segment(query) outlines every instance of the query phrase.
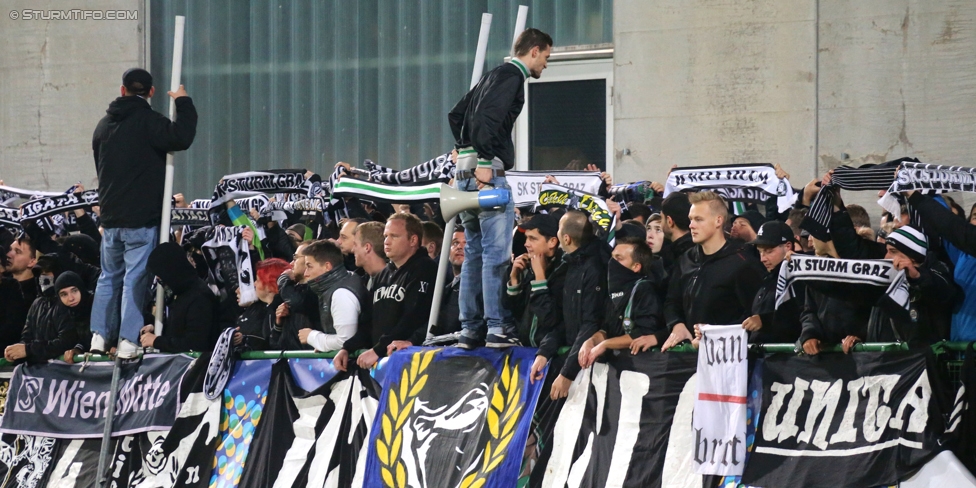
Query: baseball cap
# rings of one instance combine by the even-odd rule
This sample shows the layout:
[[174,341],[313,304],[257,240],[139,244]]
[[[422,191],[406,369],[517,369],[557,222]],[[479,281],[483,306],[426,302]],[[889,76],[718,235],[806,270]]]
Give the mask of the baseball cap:
[[149,89],[153,86],[153,80],[151,74],[143,68],[132,68],[123,73],[122,83],[127,90],[135,94],[142,95],[148,94]]
[[764,215],[755,210],[748,210],[739,215],[734,217],[733,221],[739,218],[745,218],[749,223],[753,230],[758,233],[758,231],[765,221]]
[[757,238],[748,244],[762,246],[776,246],[788,243],[794,241],[794,235],[792,229],[784,223],[779,221],[770,221],[761,225],[757,233]]
[[519,225],[519,230],[523,232],[534,229],[538,230],[540,234],[547,238],[553,238],[557,237],[558,225],[558,219],[549,214],[536,214],[523,223]]

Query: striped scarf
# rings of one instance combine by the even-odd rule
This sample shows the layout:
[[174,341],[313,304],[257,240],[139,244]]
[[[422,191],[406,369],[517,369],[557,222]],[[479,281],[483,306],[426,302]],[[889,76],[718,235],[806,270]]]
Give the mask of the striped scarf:
[[380,165],[368,159],[363,162],[369,174],[369,181],[390,184],[403,184],[438,181],[446,182],[454,177],[456,165],[451,159],[451,153],[447,152],[433,159],[407,169],[398,171]]
[[422,185],[404,186],[396,186],[364,181],[351,178],[343,178],[334,186],[333,197],[357,197],[367,200],[395,204],[429,202],[439,201],[443,183],[434,183]]
[[932,191],[939,193],[948,191],[953,192],[976,192],[976,168],[967,167],[934,165],[917,162],[905,162],[901,167],[889,186],[885,195],[879,200],[879,204],[889,212],[896,215],[900,212],[900,203],[896,195],[902,192],[914,190]]
[[[209,257],[211,268],[217,265],[216,253],[208,255],[211,250],[223,247],[229,248],[233,252],[242,303],[250,303],[258,299],[254,285],[254,275],[247,242],[242,238],[242,232],[247,227],[227,227],[219,226],[212,230],[212,237],[202,245],[205,257]],[[219,273],[213,273],[216,277]]]
[[771,165],[750,165],[707,166],[678,169],[672,170],[666,182],[664,196],[676,191],[691,191],[725,189],[757,189],[777,199],[777,207],[779,212],[786,212],[791,208],[797,197],[788,180],[777,177],[775,168]]
[[828,283],[833,293],[839,297],[843,296],[852,297],[865,295],[872,296],[884,289],[884,294],[898,306],[907,311],[909,307],[909,289],[905,271],[896,270],[891,261],[877,260],[837,259],[794,254],[781,268],[777,281],[776,298],[776,308],[794,297],[793,282],[801,281]]

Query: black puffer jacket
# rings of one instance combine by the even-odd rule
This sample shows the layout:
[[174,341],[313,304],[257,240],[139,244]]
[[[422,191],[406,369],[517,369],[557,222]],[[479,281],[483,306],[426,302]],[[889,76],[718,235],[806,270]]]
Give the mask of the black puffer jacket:
[[496,157],[502,161],[506,169],[513,169],[515,160],[515,152],[511,134],[514,123],[524,106],[524,82],[527,76],[514,63],[505,63],[488,72],[456,105],[448,115],[449,124],[458,147],[472,146],[478,153],[479,159],[490,160]]
[[530,265],[522,272],[518,287],[508,286],[505,304],[516,319],[519,338],[524,347],[539,347],[547,333],[557,327],[562,321],[562,299],[567,266],[563,260],[563,252],[557,248],[547,264],[545,282],[533,283],[537,281]]
[[26,347],[27,363],[38,363],[57,358],[76,345],[77,339],[74,323],[68,308],[62,305],[59,298],[53,295],[53,289],[38,298],[33,302],[28,314],[21,338]]
[[800,314],[803,308],[806,288],[805,283],[801,281],[793,283],[794,293],[794,298],[784,302],[777,310],[776,305],[776,293],[778,277],[783,263],[778,266],[764,276],[760,287],[756,294],[752,307],[752,314],[759,316],[762,322],[762,328],[758,331],[749,333],[749,343],[795,343],[800,336],[801,330]]
[[753,301],[766,270],[743,246],[727,241],[723,247],[711,255],[705,255],[700,245],[696,245],[685,253],[674,268],[665,305],[665,316],[669,329],[677,324],[684,323],[691,334],[695,324],[727,325],[739,324],[751,314]]
[[569,356],[559,374],[573,381],[581,368],[576,357],[583,342],[603,328],[605,319],[607,294],[607,263],[610,258],[610,250],[606,243],[598,239],[594,239],[575,251],[564,255],[563,259],[566,266],[566,272],[562,296],[562,324],[546,334],[537,354],[551,359],[562,346],[570,346]]
[[146,100],[136,96],[118,97],[112,102],[94,131],[92,145],[97,173],[101,223],[104,228],[140,228],[160,225],[163,190],[166,152],[186,150],[195,138],[197,115],[191,99],[187,96],[176,99],[176,121],[171,121],[161,114],[154,111]]

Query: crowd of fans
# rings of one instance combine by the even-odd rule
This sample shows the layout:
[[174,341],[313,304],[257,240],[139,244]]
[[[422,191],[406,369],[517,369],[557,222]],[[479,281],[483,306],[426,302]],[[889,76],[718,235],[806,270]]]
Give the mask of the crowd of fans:
[[[863,207],[843,204],[839,190],[835,193],[830,242],[818,240],[798,228],[806,208],[823,183],[815,180],[802,189],[794,209],[781,215],[754,207],[736,216],[722,197],[711,191],[655,195],[644,201],[608,204],[618,218],[613,248],[586,213],[557,207],[520,209],[501,305],[514,317],[518,344],[539,349],[531,374],[534,381],[563,346],[571,349],[549,391],[553,398],[564,397],[578,372],[614,349],[633,354],[695,340],[697,324],[742,324],[754,343],[796,343],[806,354],[818,354],[825,345],[842,344],[845,352],[859,341],[904,341],[917,344],[976,339],[971,302],[963,298],[975,286],[973,257],[976,253],[976,210],[967,216],[951,198],[911,193],[906,201],[922,215],[923,229],[908,225],[909,215],[883,215],[875,231]],[[320,213],[297,212],[280,222],[253,212],[253,221],[263,238],[249,234],[257,300],[242,302],[236,280],[204,259],[202,246],[213,227],[174,231],[171,242],[154,247],[145,266],[167,292],[164,334],[154,334],[152,288],[144,288],[144,324],[138,336],[141,346],[171,353],[211,349],[223,329],[234,328],[233,345],[238,351],[307,350],[336,352],[335,367],[346,370],[352,357],[366,369],[399,348],[461,337],[459,299],[465,292],[459,279],[465,259],[466,233],[461,225],[451,230],[450,265],[436,327],[427,330],[444,227],[437,204],[394,205],[345,198],[346,219],[329,221]],[[7,361],[44,361],[62,356],[70,363],[91,349],[92,305],[100,271],[98,207],[77,210],[60,237],[33,223],[22,229],[0,229],[3,258],[0,285],[0,340]],[[780,268],[797,253],[837,258],[889,260],[906,273],[910,291],[910,319],[890,316],[873,303],[797,282],[793,299],[775,307]],[[264,260],[254,247],[261,240]]]

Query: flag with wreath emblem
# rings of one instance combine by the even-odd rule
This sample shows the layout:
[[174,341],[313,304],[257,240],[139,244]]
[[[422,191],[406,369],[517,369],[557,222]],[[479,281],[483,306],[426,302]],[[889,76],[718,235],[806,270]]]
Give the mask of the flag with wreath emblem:
[[462,487],[510,487],[516,485],[526,441],[542,382],[529,382],[529,374],[536,349],[520,348],[498,351],[485,348],[469,351],[458,349],[409,348],[390,357],[377,413],[371,428],[364,485],[392,488]]

